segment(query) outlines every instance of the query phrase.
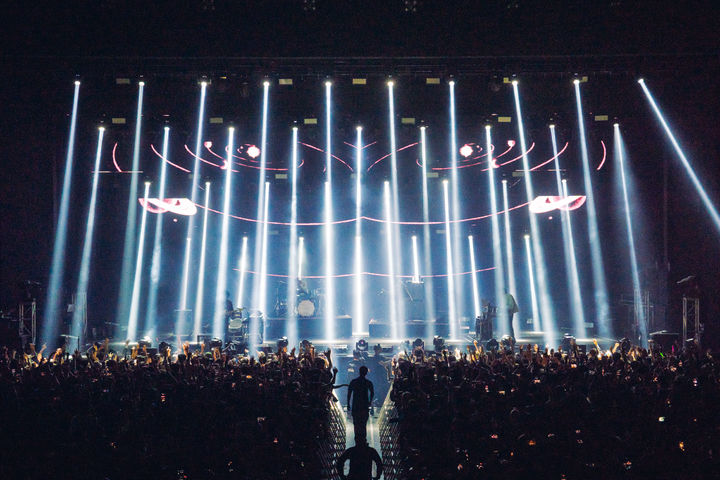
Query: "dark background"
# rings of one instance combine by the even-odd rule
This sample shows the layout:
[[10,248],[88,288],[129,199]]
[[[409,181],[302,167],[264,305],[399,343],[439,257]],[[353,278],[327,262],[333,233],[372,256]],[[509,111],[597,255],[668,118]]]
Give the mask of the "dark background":
[[[405,10],[414,3],[400,0],[370,1],[164,1],[148,2],[107,0],[103,1],[12,2],[3,14],[0,161],[2,169],[0,242],[0,309],[7,310],[17,301],[17,282],[31,278],[46,284],[52,248],[55,203],[65,152],[72,77],[164,76],[191,80],[201,75],[235,74],[233,88],[268,75],[308,76],[345,75],[476,75],[486,92],[497,79],[514,73],[547,85],[547,79],[572,78],[572,73],[587,74],[594,80],[611,76],[623,89],[596,90],[589,102],[605,102],[603,110],[617,112],[625,128],[638,134],[625,136],[629,151],[658,153],[654,155],[638,155],[636,177],[643,202],[647,206],[650,243],[657,247],[647,261],[660,266],[670,285],[688,275],[699,275],[703,292],[701,311],[710,331],[717,328],[720,258],[720,237],[632,80],[644,74],[715,204],[720,204],[718,157],[720,146],[717,118],[719,104],[717,10],[712,2],[542,1],[418,1],[415,12]],[[91,96],[80,99],[87,105],[123,105],[132,118],[133,93],[118,97],[110,90],[97,89]],[[678,325],[679,290],[671,287],[670,326]],[[668,175],[667,229],[663,224],[663,170],[666,163]],[[552,113],[556,91],[548,87],[547,103],[534,111]],[[542,98],[543,91],[533,91],[533,98]]]

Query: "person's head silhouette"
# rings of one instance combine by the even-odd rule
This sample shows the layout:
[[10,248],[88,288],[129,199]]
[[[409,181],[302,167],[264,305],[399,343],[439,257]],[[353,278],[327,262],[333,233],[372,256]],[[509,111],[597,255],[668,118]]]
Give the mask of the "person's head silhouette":
[[366,377],[366,376],[368,372],[368,368],[365,366],[361,366],[359,369],[359,375],[362,377]]

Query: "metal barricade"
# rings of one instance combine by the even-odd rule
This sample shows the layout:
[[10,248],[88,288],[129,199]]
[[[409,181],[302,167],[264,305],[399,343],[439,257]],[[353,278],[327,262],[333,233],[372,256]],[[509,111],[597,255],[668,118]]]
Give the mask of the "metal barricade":
[[392,387],[391,387],[383,404],[378,418],[378,422],[380,433],[380,443],[384,468],[383,472],[385,480],[398,480],[405,477],[403,467],[401,463],[398,438],[399,432],[398,414],[394,403],[391,399]]
[[328,418],[327,435],[323,438],[318,439],[318,445],[317,452],[321,465],[321,478],[324,480],[339,480],[340,477],[335,468],[336,461],[344,453],[346,442],[346,430],[344,418],[344,414],[340,406],[340,402],[330,401]]

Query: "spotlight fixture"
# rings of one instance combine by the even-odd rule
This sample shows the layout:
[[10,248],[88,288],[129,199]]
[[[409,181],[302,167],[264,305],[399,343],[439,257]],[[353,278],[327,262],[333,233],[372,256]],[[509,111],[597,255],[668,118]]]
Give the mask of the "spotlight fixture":
[[443,350],[445,343],[443,337],[435,335],[433,339],[433,345],[436,352]]
[[289,342],[287,337],[283,336],[283,337],[277,340],[277,346],[278,352],[282,350],[287,349]]
[[424,349],[425,343],[424,345],[424,341],[420,338],[416,338],[412,343],[413,349],[420,348]]
[[138,341],[138,345],[141,350],[143,347],[150,348],[152,344],[152,340],[147,336],[144,337]]
[[216,337],[214,338],[212,338],[209,345],[210,345],[211,349],[214,348],[221,348],[223,343],[221,339]]
[[360,339],[360,340],[356,342],[355,347],[356,351],[361,352],[367,352],[369,347],[368,342],[364,339]]

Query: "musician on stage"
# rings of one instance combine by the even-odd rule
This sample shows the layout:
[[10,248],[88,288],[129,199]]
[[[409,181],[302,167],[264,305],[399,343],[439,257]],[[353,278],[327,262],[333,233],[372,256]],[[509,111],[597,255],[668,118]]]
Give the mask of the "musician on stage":
[[504,302],[503,306],[506,310],[507,313],[511,337],[514,339],[515,335],[513,325],[513,315],[519,311],[519,309],[514,296],[505,289]]
[[229,335],[229,326],[232,315],[234,310],[232,301],[231,300],[229,291],[226,291],[225,307],[224,338],[225,341],[228,341]]

